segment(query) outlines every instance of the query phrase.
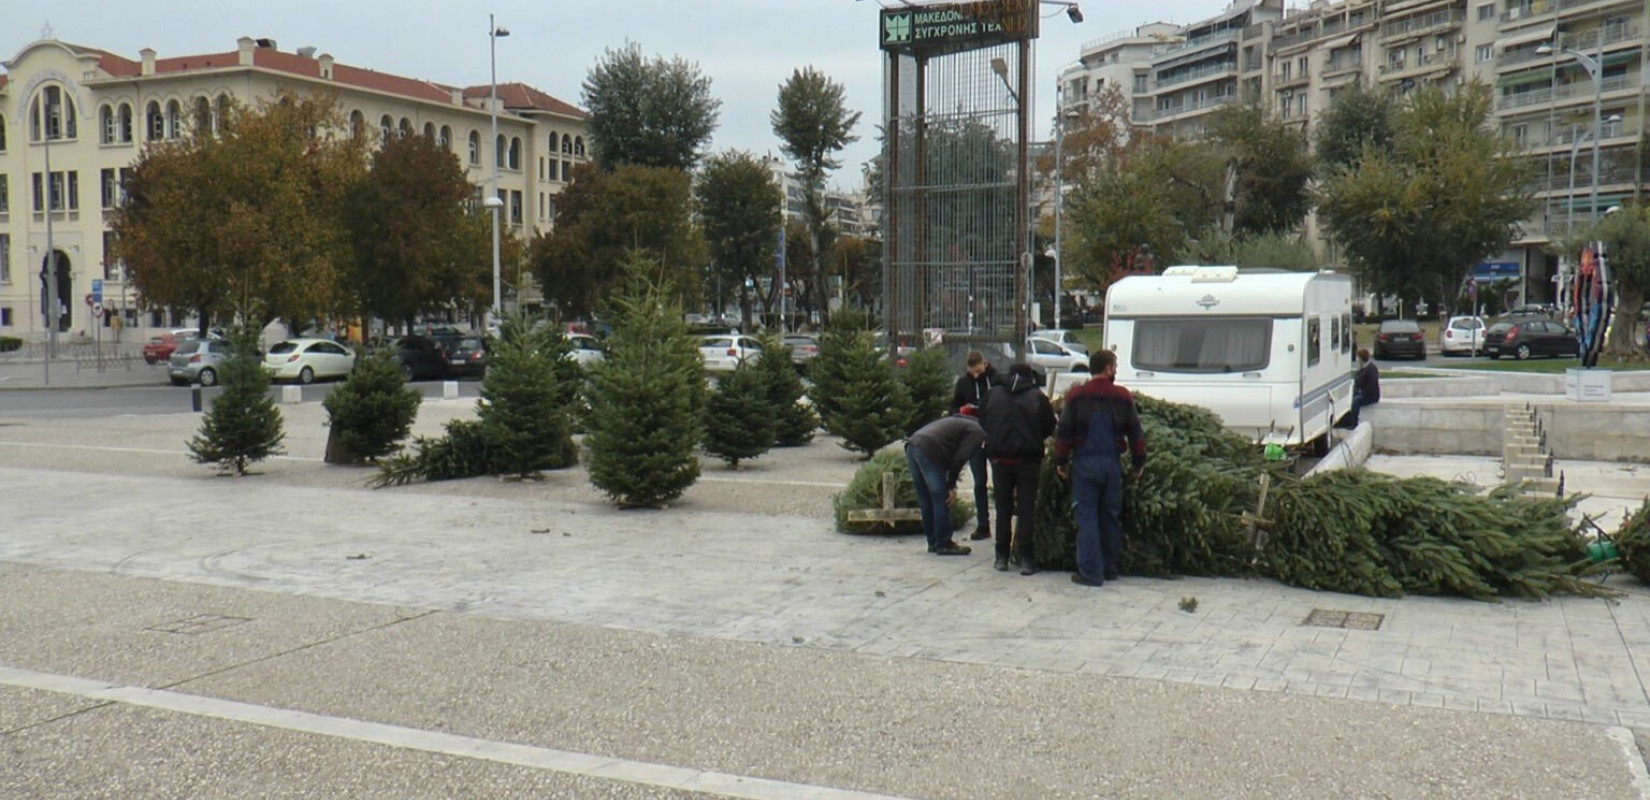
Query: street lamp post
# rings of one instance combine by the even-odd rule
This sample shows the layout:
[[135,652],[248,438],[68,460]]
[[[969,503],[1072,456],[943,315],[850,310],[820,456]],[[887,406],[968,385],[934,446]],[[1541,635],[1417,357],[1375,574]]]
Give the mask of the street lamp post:
[[492,304],[489,310],[486,328],[490,333],[502,310],[500,254],[500,213],[504,203],[498,196],[499,164],[502,155],[498,147],[497,87],[496,74],[496,38],[510,35],[509,31],[497,25],[493,14],[489,14],[490,62],[490,80],[489,109],[491,128],[491,140],[495,150],[492,161],[489,197],[484,200],[484,206],[491,210],[492,265]]
[[1061,327],[1061,315],[1063,288],[1063,235],[1063,199],[1064,195],[1063,174],[1063,132],[1066,113],[1063,97],[1063,83],[1056,83],[1056,148],[1054,168],[1054,188],[1056,196],[1055,214],[1054,275],[1054,295],[1053,302],[1054,310],[1053,327],[1057,328]]
[[[1599,52],[1596,58],[1569,47],[1560,48],[1562,52],[1569,54],[1588,72],[1593,82],[1594,92],[1592,138],[1592,157],[1589,214],[1590,221],[1596,222],[1597,212],[1600,154],[1600,140],[1602,132],[1602,113],[1601,109],[1603,70],[1603,38],[1601,33],[1599,43]],[[1552,45],[1543,45],[1535,51],[1539,54],[1548,54],[1553,52]]]

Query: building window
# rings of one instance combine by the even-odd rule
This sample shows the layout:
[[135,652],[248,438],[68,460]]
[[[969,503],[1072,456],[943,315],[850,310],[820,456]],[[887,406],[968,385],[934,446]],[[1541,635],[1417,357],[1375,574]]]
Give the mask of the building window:
[[469,156],[469,162],[473,165],[479,165],[480,161],[480,141],[478,132],[472,131],[469,136],[468,142]]
[[130,144],[133,140],[133,110],[131,104],[123,103],[119,106],[118,119],[118,141],[123,144]]
[[1307,116],[1307,105],[1308,97],[1305,93],[1297,96],[1297,114],[1303,118]]
[[523,224],[523,192],[511,190],[510,195],[510,223],[518,225]]
[[496,137],[495,144],[495,165],[500,168],[505,167],[506,149],[506,138],[501,134]]
[[538,209],[539,213],[538,215],[541,220],[545,219],[546,209],[546,196],[544,192],[540,192],[538,196],[539,200]]
[[1493,48],[1493,44],[1479,45],[1476,49],[1476,63],[1483,63],[1491,61],[1494,57]]
[[364,116],[360,110],[353,110],[350,115],[350,135],[352,139],[359,139],[364,136],[365,126]]
[[178,139],[182,134],[182,117],[181,104],[176,100],[170,100],[166,108],[166,139]]
[[7,130],[6,121],[4,115],[0,115],[0,153],[6,152],[7,147]]
[[572,137],[565,134],[562,137],[561,151],[565,154],[572,154],[573,150],[572,145]]
[[105,104],[100,107],[99,112],[100,143],[105,145],[114,144],[117,140],[117,122],[114,110],[110,105]]
[[231,118],[231,102],[230,97],[226,94],[219,94],[215,101],[216,114],[215,119],[214,132],[222,130],[229,122]]
[[1477,17],[1478,21],[1485,21],[1494,19],[1496,15],[1496,4],[1486,4],[1478,6],[1477,11]]
[[43,211],[47,204],[45,189],[49,186],[50,193],[49,206],[52,211],[78,210],[78,171],[55,171],[49,174],[49,179],[41,173],[33,173],[33,207],[36,212]]
[[424,127],[423,136],[432,142],[436,141],[436,132],[435,127],[432,122],[427,122]]
[[[8,284],[12,282],[10,260],[10,234],[0,234],[0,283],[4,283]],[[10,324],[8,321],[0,324]]]
[[576,137],[574,143],[574,156],[581,158],[585,156],[585,147],[583,137]]
[[572,161],[561,161],[561,182],[570,182],[571,178]]
[[119,205],[119,187],[116,170],[112,168],[105,168],[100,171],[101,205],[103,209],[113,209]]
[[381,117],[380,123],[381,141],[387,142],[392,137],[394,130],[394,123],[392,118],[388,114]]
[[548,135],[548,147],[547,152],[553,154],[558,151],[558,142],[559,140],[557,132],[551,130]]
[[1513,140],[1518,147],[1523,148],[1529,144],[1529,139],[1528,134],[1529,132],[1527,124],[1520,124],[1512,127],[1511,131]]
[[152,101],[147,105],[146,114],[146,133],[148,141],[158,141],[165,138],[165,122],[159,101]]
[[404,117],[400,119],[398,127],[398,134],[403,138],[410,137],[413,132],[413,127],[411,121]]
[[197,97],[193,104],[193,129],[197,135],[209,132],[216,133],[216,126],[213,120],[211,102],[206,96]]
[[13,324],[13,312],[11,307],[0,307],[0,327],[11,327]]
[[0,214],[5,214],[9,213],[9,180],[8,176],[4,174],[0,174]]
[[452,146],[452,131],[450,127],[443,125],[439,130],[437,142],[441,149],[446,150],[450,150]]
[[546,158],[540,157],[538,164],[539,168],[538,172],[538,176],[541,181],[546,179]]
[[508,167],[513,170],[520,170],[521,166],[521,139],[518,137],[512,137],[510,141],[508,156]]
[[73,103],[68,101],[60,86],[47,86],[35,99],[30,110],[31,140],[38,141],[43,137],[51,140],[77,138],[76,112]]

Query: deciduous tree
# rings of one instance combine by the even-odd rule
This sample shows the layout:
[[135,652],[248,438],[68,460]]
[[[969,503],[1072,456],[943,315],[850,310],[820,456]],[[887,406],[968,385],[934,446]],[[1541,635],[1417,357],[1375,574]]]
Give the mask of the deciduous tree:
[[796,71],[779,89],[777,106],[770,118],[774,132],[781,139],[781,149],[794,160],[803,186],[810,237],[810,299],[823,321],[828,319],[828,309],[824,301],[826,283],[821,258],[821,234],[827,223],[823,196],[825,176],[840,165],[833,155],[858,138],[852,132],[860,117],[860,112],[849,112],[845,106],[843,86],[810,66]]
[[758,286],[758,278],[772,274],[779,227],[782,223],[782,196],[766,166],[749,154],[741,151],[731,151],[711,157],[699,174],[695,187],[703,231],[714,267],[727,287],[737,287],[745,331],[751,329],[752,315],[750,286]]
[[582,86],[582,100],[590,115],[586,122],[597,162],[609,171],[625,164],[692,170],[716,127],[721,102],[710,95],[711,80],[701,74],[697,65],[682,58],[645,57],[639,44],[631,43],[619,49],[608,48],[588,74]]

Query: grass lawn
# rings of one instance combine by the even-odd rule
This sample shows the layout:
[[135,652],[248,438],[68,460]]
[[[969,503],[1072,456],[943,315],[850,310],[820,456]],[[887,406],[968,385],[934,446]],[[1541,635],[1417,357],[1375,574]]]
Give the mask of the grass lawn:
[[1382,370],[1379,375],[1384,379],[1425,379],[1446,378],[1450,375],[1428,372],[1415,372],[1400,370]]
[[[1553,374],[1562,374],[1568,369],[1580,366],[1578,358],[1534,358],[1524,361],[1509,359],[1492,360],[1485,358],[1475,360],[1461,359],[1459,363],[1450,364],[1447,368],[1456,369]],[[1650,361],[1601,362],[1600,367],[1619,371],[1640,371],[1650,369]]]

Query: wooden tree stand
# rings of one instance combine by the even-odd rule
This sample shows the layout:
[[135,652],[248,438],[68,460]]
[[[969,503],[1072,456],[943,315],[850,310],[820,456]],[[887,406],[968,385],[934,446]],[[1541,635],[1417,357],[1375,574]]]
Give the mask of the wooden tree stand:
[[921,509],[896,507],[897,488],[900,477],[894,472],[884,472],[881,477],[881,507],[873,509],[854,509],[847,512],[846,519],[850,522],[887,524],[891,527],[901,522],[921,522]]

